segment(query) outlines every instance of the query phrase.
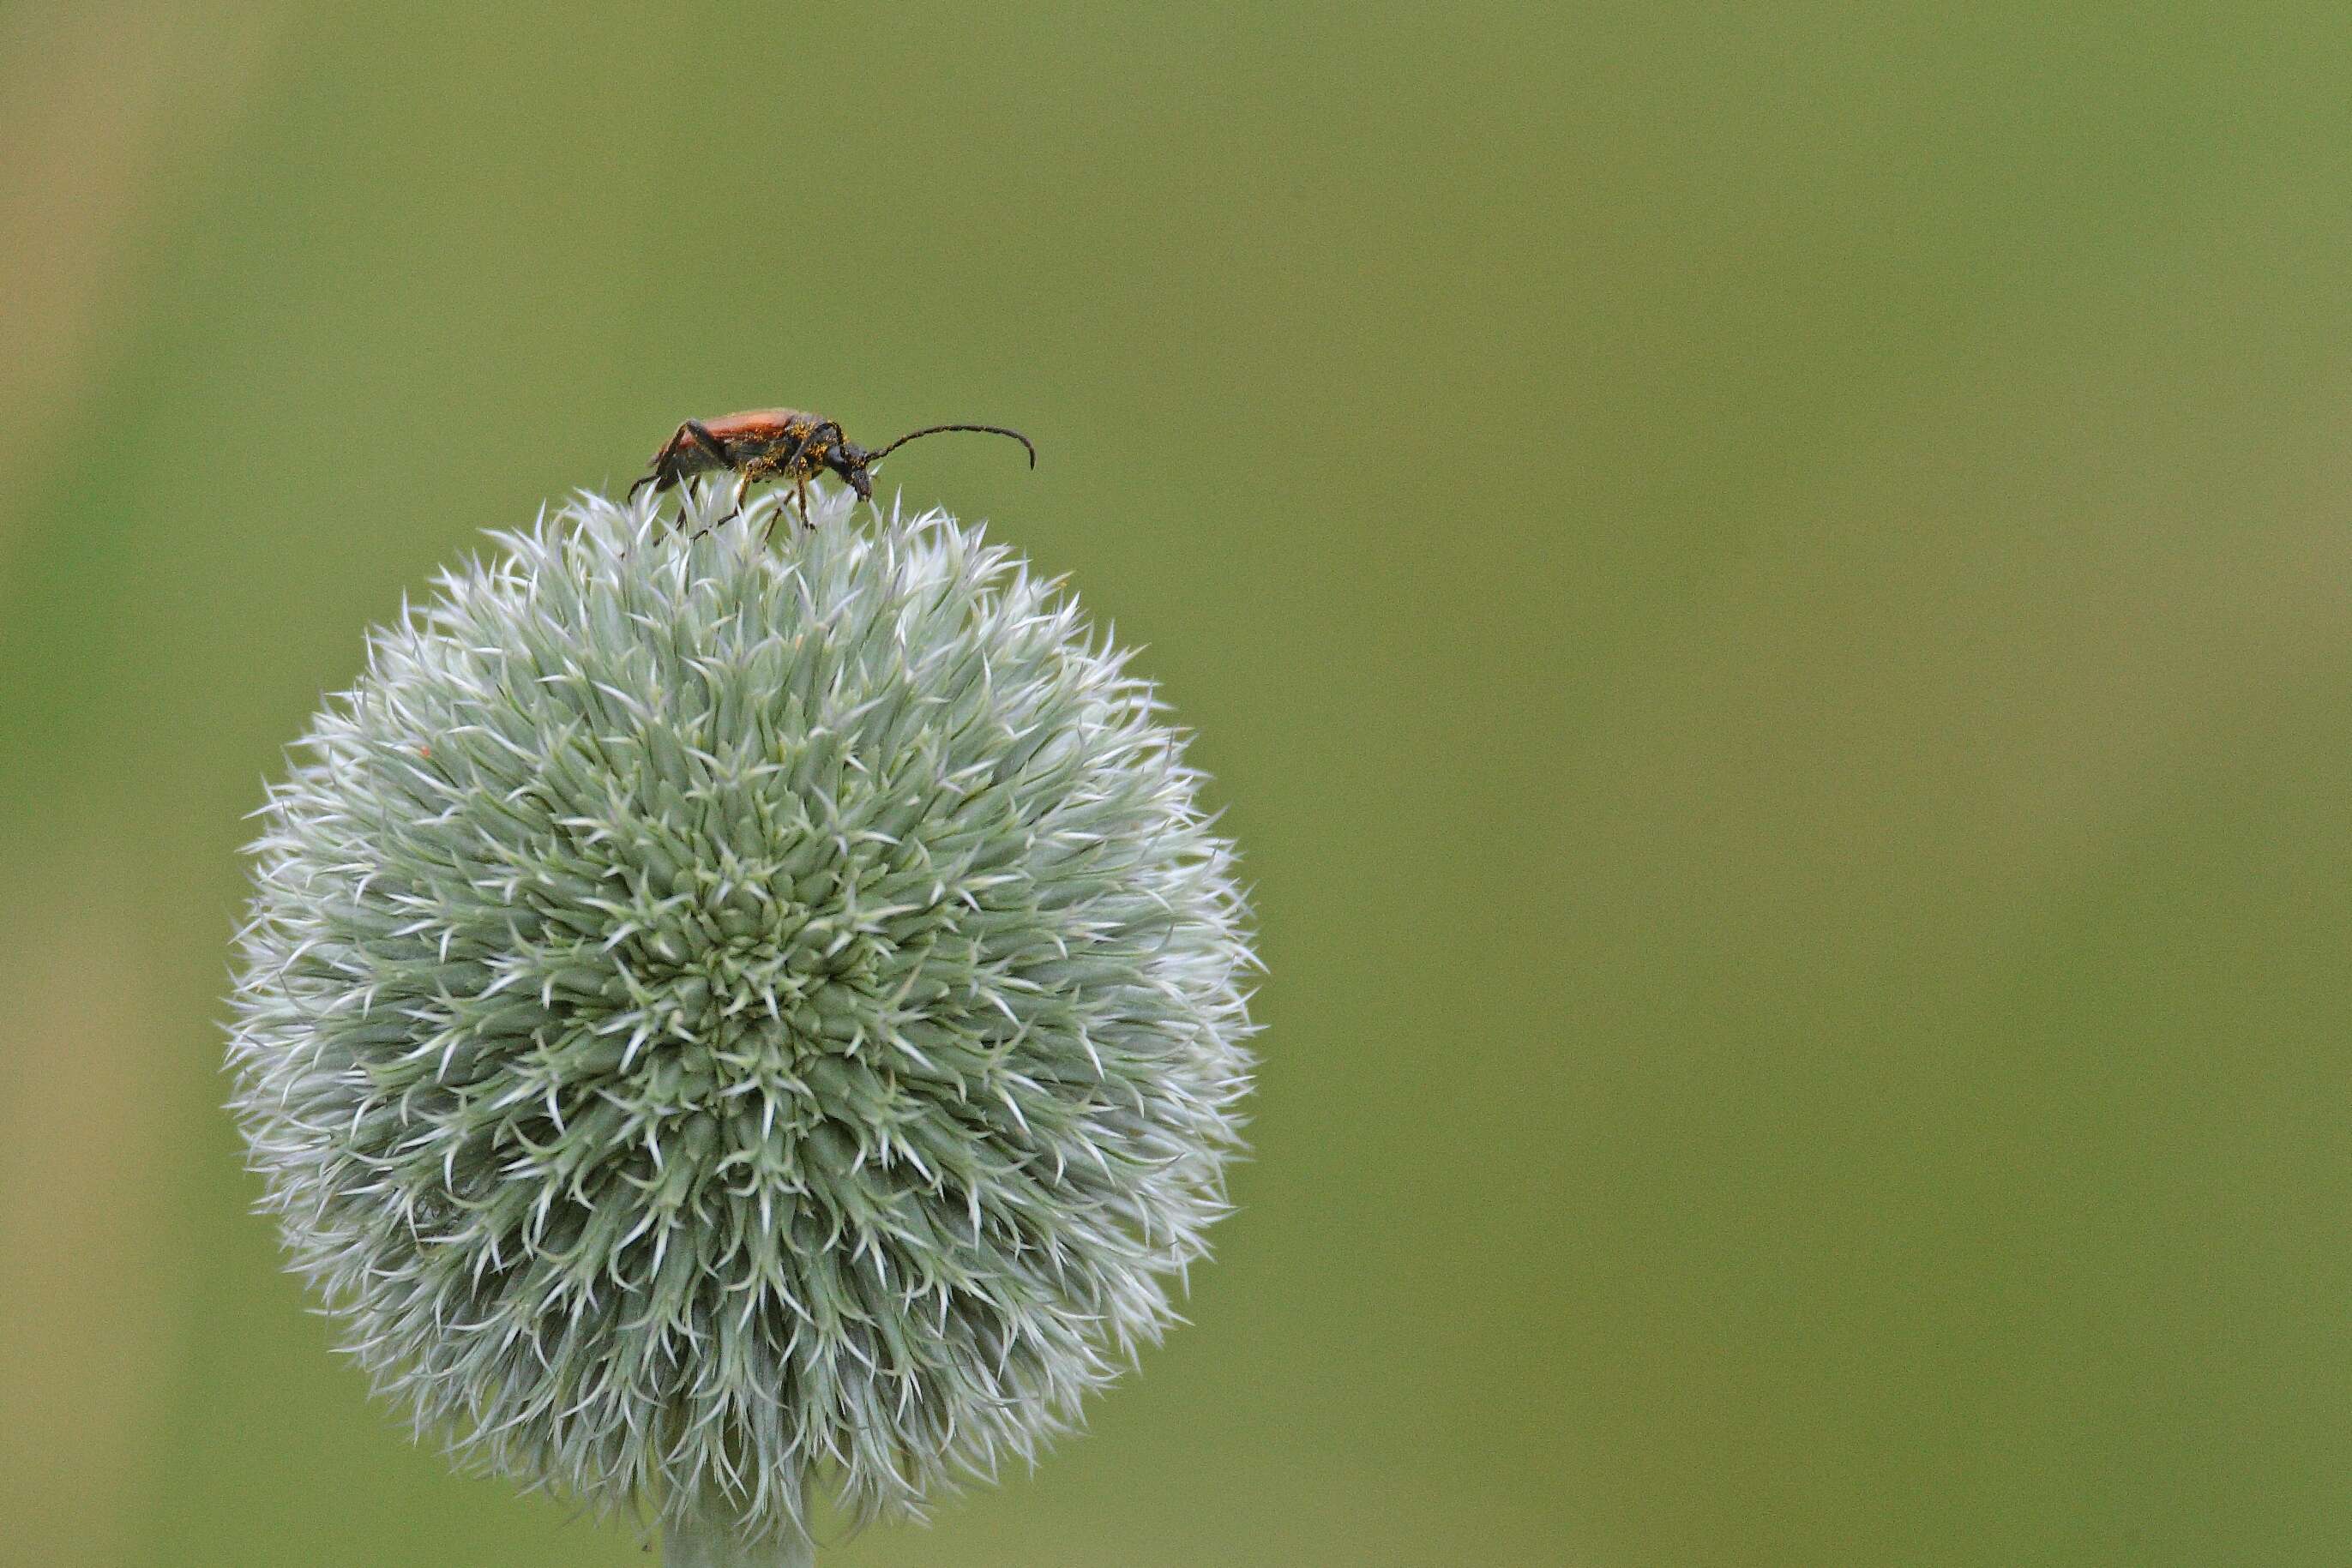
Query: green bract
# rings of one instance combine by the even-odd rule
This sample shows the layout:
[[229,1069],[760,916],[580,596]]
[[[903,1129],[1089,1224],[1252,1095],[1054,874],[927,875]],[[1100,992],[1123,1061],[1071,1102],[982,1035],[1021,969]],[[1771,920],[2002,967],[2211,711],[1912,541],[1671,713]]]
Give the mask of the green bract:
[[653,515],[590,496],[443,582],[436,603],[375,636],[363,678],[318,717],[288,780],[271,790],[235,1006],[236,1107],[289,1249],[382,1387],[489,1469],[689,1531],[714,1518],[746,1542],[798,1547],[814,1495],[830,1490],[855,1519],[917,1511],[928,1490],[1033,1450],[1172,1318],[1169,1290],[1217,1215],[1249,1066],[1244,985],[1252,963],[1230,862],[1149,685],[1009,555],[938,515],[858,529],[836,495],[804,533],[788,517],[763,548],[767,506],[691,543]]

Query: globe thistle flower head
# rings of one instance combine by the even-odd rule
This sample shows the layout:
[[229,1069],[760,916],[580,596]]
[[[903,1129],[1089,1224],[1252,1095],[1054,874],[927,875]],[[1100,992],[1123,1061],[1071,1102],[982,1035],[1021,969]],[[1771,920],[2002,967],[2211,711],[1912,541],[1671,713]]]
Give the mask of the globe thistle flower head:
[[823,496],[806,531],[768,500],[720,528],[711,492],[692,492],[683,529],[592,495],[442,580],[434,602],[374,636],[362,678],[322,713],[265,809],[230,1044],[236,1112],[289,1249],[380,1387],[479,1466],[588,1500],[784,1553],[805,1550],[811,1506],[828,1493],[852,1521],[919,1512],[927,1495],[1035,1449],[1173,1317],[1170,1292],[1217,1216],[1248,1073],[1244,915],[1230,861],[1152,691],[1051,586],[941,514],[855,527],[845,496]]

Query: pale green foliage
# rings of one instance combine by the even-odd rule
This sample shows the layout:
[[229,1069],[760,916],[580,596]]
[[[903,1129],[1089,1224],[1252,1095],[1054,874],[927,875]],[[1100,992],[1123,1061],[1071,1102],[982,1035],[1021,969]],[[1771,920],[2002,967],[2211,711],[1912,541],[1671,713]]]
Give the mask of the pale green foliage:
[[798,1542],[814,1496],[829,1489],[855,1519],[914,1511],[939,1484],[1030,1453],[1172,1317],[1169,1290],[1217,1215],[1247,1074],[1244,909],[1154,695],[1046,584],[941,516],[857,526],[838,496],[762,547],[766,508],[691,543],[638,507],[586,497],[445,581],[434,604],[375,636],[363,678],[325,710],[268,807],[235,1011],[236,1106],[289,1246],[381,1387],[488,1469],[662,1518],[734,1517],[751,1542]]

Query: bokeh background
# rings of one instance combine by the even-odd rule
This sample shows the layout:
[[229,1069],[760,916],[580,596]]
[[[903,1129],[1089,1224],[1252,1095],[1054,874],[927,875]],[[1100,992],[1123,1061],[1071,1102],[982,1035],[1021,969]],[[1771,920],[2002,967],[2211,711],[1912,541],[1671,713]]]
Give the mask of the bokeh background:
[[308,716],[435,570],[573,486],[624,484],[681,416],[793,402],[873,437],[942,418],[1016,423],[1041,444],[1038,471],[985,440],[909,448],[891,482],[992,526],[1148,651],[1249,858],[1268,959],[1254,1162],[1181,1330],[1036,1471],[823,1555],[837,1564],[2323,1564],[2352,1550],[2352,16],[2339,5],[1365,4],[1349,5],[336,5],[289,0],[16,0],[0,30],[0,1563],[616,1565],[646,1562],[631,1535],[447,1471],[367,1396],[278,1260],[225,1113],[219,1020],[250,810]]

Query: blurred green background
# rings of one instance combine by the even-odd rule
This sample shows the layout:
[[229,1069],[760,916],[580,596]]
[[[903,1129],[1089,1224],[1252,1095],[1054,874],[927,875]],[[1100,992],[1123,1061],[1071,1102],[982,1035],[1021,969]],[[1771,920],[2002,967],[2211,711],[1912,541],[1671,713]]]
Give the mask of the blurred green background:
[[925,443],[891,465],[910,502],[946,502],[1072,581],[1166,685],[1248,858],[1269,963],[1253,1162],[1182,1330],[1034,1472],[821,1556],[838,1564],[2298,1564],[2352,1561],[2352,19],[2341,5],[1039,5],[720,8],[73,2],[0,6],[0,1563],[250,1565],[643,1563],[632,1536],[446,1470],[375,1405],[278,1260],[225,1113],[219,1019],[250,809],[309,715],[436,570],[572,487],[625,483],[681,417],[784,402],[830,412],[865,440],[943,418],[1013,423],[1040,442],[1034,476],[995,443]]

